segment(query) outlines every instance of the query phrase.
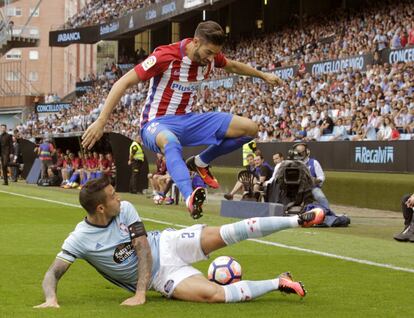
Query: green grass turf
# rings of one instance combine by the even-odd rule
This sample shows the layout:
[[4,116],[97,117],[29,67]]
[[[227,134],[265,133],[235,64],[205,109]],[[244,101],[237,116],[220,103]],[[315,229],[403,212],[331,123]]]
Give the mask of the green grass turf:
[[[221,255],[232,255],[242,264],[245,279],[266,279],[288,270],[297,278],[304,282],[309,294],[302,300],[293,295],[285,296],[275,292],[248,303],[236,304],[199,304],[168,300],[153,292],[148,293],[148,302],[140,308],[125,308],[118,305],[131,294],[106,281],[84,261],[77,261],[62,279],[58,289],[60,309],[36,310],[31,307],[43,301],[41,283],[44,273],[54,258],[66,236],[84,216],[83,211],[79,208],[14,196],[0,192],[0,317],[203,317],[316,317],[411,317],[412,287],[414,283],[414,273],[410,273],[355,263],[248,241],[221,250],[213,254],[212,258]],[[345,229],[293,229],[270,235],[265,240],[397,266],[414,269],[414,244],[403,244],[392,241],[392,234],[401,229],[401,221],[393,218],[362,218],[354,217],[352,227]],[[151,200],[141,196],[121,194],[122,198],[131,201],[136,207],[142,217],[186,225],[194,224],[187,214],[182,204],[177,207],[163,206],[154,206]],[[77,204],[77,191],[15,184],[0,189],[57,201]],[[206,214],[200,221],[212,225],[217,225],[233,221],[218,216],[219,202],[210,199],[205,208]],[[161,229],[169,226],[146,221],[147,230]],[[205,273],[209,260],[194,265]]]

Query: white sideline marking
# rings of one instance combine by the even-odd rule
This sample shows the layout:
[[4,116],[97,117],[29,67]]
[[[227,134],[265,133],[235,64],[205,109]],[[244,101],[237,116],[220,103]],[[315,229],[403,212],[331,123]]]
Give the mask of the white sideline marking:
[[[351,257],[343,256],[331,253],[325,252],[309,249],[293,246],[257,239],[247,239],[250,241],[262,244],[304,252],[318,255],[333,258],[361,264],[373,266],[411,273],[414,273],[414,269],[395,266],[390,264],[379,263],[367,260],[359,259]],[[71,207],[82,208],[80,205],[69,203],[52,200],[38,197],[21,194],[0,190],[0,193],[3,193],[41,201],[58,204]],[[164,221],[160,221],[155,219],[149,218],[142,218],[142,220],[151,222],[161,224],[179,227],[184,228],[188,226]]]

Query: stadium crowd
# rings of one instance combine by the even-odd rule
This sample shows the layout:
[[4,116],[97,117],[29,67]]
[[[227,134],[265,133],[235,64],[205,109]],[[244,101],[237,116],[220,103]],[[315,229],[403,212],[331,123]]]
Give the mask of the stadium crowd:
[[[414,23],[412,18],[414,3],[408,0],[398,1],[373,1],[364,10],[339,8],[329,14],[323,13],[317,16],[303,17],[302,24],[307,26],[298,32],[296,16],[287,27],[280,31],[247,38],[229,43],[228,57],[247,63],[262,70],[272,70],[277,67],[289,65],[296,65],[329,59],[334,59],[378,51],[388,48],[398,49],[406,46],[414,45]],[[65,28],[72,28],[110,22],[136,9],[142,8],[150,4],[162,2],[164,0],[141,0],[137,1],[125,0],[114,0],[110,1],[92,0],[65,23]]]
[[[279,87],[272,88],[263,83],[240,78],[232,88],[220,88],[213,90],[206,88],[200,91],[198,101],[193,109],[198,112],[215,111],[225,111],[251,118],[259,124],[258,142],[278,141],[323,140],[398,140],[402,134],[408,139],[414,132],[414,63],[400,63],[368,66],[366,73],[350,69],[341,73],[315,76],[308,74],[301,75]],[[39,119],[37,114],[33,113],[30,119],[17,128],[26,139],[43,134],[52,134],[77,131],[82,131],[97,118],[111,86],[117,78],[101,76],[95,83],[95,89],[76,99],[70,109]],[[139,130],[139,115],[146,97],[147,84],[140,84],[136,87],[129,89],[121,101],[117,111],[112,115],[106,128],[108,132],[118,132],[134,139]]]
[[272,70],[280,66],[299,65],[324,60],[343,58],[382,50],[386,48],[398,49],[407,46],[414,45],[414,24],[413,20],[414,2],[405,1],[393,1],[384,6],[384,1],[373,2],[370,6],[362,10],[349,10],[339,9],[329,14],[323,13],[319,16],[305,17],[303,23],[306,28],[297,29],[298,21],[292,21],[289,26],[278,32],[270,33],[235,41],[229,44],[229,49],[226,53],[228,57],[248,64],[262,70]]
[[82,27],[110,22],[123,16],[137,9],[142,8],[151,4],[161,2],[164,0],[114,0],[110,1],[104,0],[89,0],[86,4],[79,12],[67,20],[64,26],[65,29]]
[[314,76],[307,74],[299,76],[280,87],[272,88],[263,83],[254,83],[248,80],[241,80],[231,89],[222,88],[212,91],[206,89],[201,92],[197,110],[202,111],[214,110],[219,111],[226,111],[251,118],[259,124],[259,141],[289,141],[312,140],[364,140],[390,140],[399,139],[399,134],[412,134],[414,130],[414,105],[413,94],[414,88],[413,73],[414,69],[412,63],[401,63],[397,64],[374,65],[368,66],[367,72],[361,72],[350,69],[338,74],[329,74]]
[[[296,77],[285,82],[283,86],[273,88],[260,81],[240,78],[231,88],[201,89],[194,110],[199,112],[214,111],[224,111],[250,117],[259,124],[258,142],[279,141],[339,140],[392,140],[412,138],[414,131],[414,63],[382,64],[380,60],[375,60],[373,65],[368,65],[365,72],[348,69],[340,73],[319,75],[313,75],[300,71]],[[243,40],[234,45],[230,43],[225,49],[226,56],[243,61],[263,70],[271,70],[279,66],[308,62],[382,50],[386,47],[398,48],[414,44],[414,23],[412,19],[414,4],[407,0],[379,6],[374,4],[364,11],[352,12],[339,11],[325,17],[311,18],[305,23],[308,27],[299,34],[288,28],[280,32],[266,35],[262,38]],[[107,67],[104,73],[96,77],[92,75],[87,78],[94,80],[95,89],[76,99],[70,109],[42,118],[33,113],[25,123],[16,128],[27,138],[43,134],[82,131],[97,118],[111,86],[122,74],[121,69],[114,64]],[[140,84],[127,91],[106,127],[107,131],[118,132],[134,139],[139,130],[139,119],[149,83]],[[218,78],[224,73],[218,72],[213,77]],[[329,38],[333,41],[318,41]],[[338,29],[343,31],[335,33]]]

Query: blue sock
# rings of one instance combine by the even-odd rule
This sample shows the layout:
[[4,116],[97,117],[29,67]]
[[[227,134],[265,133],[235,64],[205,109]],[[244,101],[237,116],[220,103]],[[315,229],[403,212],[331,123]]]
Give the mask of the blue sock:
[[230,245],[250,238],[254,238],[263,237],[278,231],[289,228],[298,227],[298,215],[288,217],[259,217],[247,219],[237,222],[221,226],[220,230],[220,234],[222,238],[226,245]]
[[185,199],[187,199],[191,194],[193,192],[191,178],[187,167],[182,157],[182,146],[177,142],[169,142],[164,148],[167,170],[170,175]]
[[79,177],[79,173],[76,172],[74,173],[73,174],[69,180],[69,184],[70,183],[77,181],[78,177]]
[[218,157],[225,154],[229,153],[241,147],[246,143],[252,140],[254,138],[245,136],[244,137],[232,138],[227,138],[223,139],[219,145],[211,145],[200,154],[199,157],[204,163],[208,164]]
[[80,184],[83,186],[88,180],[87,178],[87,174],[84,172],[83,171],[83,176],[82,180]]
[[247,301],[258,297],[271,291],[278,290],[279,284],[279,279],[275,279],[259,281],[242,281],[235,283],[229,285],[223,286],[225,293],[225,303],[236,302]]

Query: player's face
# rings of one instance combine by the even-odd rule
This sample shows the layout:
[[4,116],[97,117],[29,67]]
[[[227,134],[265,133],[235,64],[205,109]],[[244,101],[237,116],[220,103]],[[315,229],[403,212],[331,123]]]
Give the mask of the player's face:
[[211,63],[214,59],[215,56],[221,51],[222,47],[223,46],[218,46],[199,39],[195,38],[194,42],[195,48],[193,55],[193,58],[195,62],[201,65],[207,65]]
[[106,194],[106,201],[104,205],[105,209],[105,214],[109,217],[113,217],[119,214],[120,212],[120,198],[118,194],[116,192],[112,185],[108,185],[104,190]]

